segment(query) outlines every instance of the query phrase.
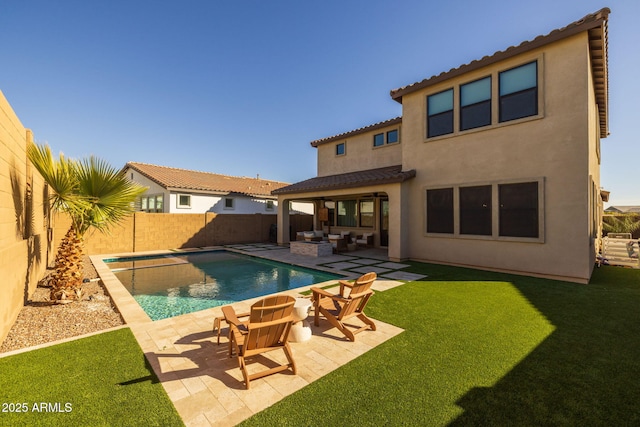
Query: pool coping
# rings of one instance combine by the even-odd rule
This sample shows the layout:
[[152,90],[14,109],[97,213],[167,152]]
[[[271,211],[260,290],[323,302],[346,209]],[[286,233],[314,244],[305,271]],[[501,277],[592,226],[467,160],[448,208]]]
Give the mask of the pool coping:
[[[342,277],[280,292],[290,294],[300,295],[314,286],[322,287],[338,280],[350,280],[356,278],[360,275],[352,272],[338,270],[320,266],[313,266],[301,265],[278,260],[263,256],[258,253],[249,253],[240,249],[224,246],[214,246],[210,247],[160,250],[138,252],[129,252],[114,254],[91,255],[90,258],[102,283],[124,321],[127,325],[154,322],[115,275],[103,260],[105,259],[183,254],[218,251],[226,251],[277,262],[284,264],[311,269],[338,275]],[[265,296],[260,296],[246,301],[256,301]],[[164,319],[154,321],[158,322]],[[185,316],[183,315],[173,317]]]

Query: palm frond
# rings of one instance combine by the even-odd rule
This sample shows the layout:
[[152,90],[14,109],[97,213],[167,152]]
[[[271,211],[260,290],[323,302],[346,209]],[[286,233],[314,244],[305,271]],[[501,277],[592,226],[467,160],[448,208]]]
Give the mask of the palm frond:
[[79,190],[91,207],[85,212],[83,225],[82,229],[83,233],[92,227],[104,231],[134,211],[134,201],[147,189],[128,180],[123,172],[114,168],[104,161],[93,156],[79,162],[77,172]]

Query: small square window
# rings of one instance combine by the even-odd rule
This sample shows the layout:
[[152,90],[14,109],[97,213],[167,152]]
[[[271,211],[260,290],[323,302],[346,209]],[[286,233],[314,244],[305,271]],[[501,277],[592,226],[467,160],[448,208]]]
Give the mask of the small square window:
[[375,134],[373,138],[373,143],[374,147],[378,147],[384,145],[384,134],[382,133],[378,133],[380,134]]
[[387,132],[387,144],[391,144],[399,142],[398,141],[398,130],[396,129],[397,130],[392,130]]
[[191,206],[191,195],[180,194],[178,195],[177,206],[179,208],[190,208]]
[[341,155],[345,155],[346,153],[346,145],[344,142],[336,145],[336,155],[340,156]]
[[234,199],[232,198],[225,198],[224,201],[224,209],[234,209]]
[[266,210],[269,211],[273,211],[274,209],[274,201],[270,200],[267,200],[266,203]]

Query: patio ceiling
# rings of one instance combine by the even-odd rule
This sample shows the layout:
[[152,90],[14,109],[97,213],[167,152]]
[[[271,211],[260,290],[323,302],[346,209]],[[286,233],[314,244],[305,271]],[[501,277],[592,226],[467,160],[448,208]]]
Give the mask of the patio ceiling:
[[401,165],[386,167],[312,178],[276,190],[272,192],[273,195],[294,194],[328,191],[341,189],[356,188],[368,186],[403,182],[416,176],[416,170],[403,171]]

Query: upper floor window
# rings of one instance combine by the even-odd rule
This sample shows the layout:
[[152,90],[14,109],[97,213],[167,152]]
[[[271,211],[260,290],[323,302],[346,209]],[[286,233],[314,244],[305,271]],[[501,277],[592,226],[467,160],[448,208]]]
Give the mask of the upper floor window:
[[190,208],[191,206],[191,195],[183,194],[179,194],[177,197],[177,207],[180,208]]
[[235,205],[234,200],[234,198],[231,198],[228,197],[224,198],[224,209],[234,209]]
[[433,137],[453,133],[453,89],[450,89],[427,97],[427,137]]
[[499,73],[499,94],[500,98],[499,107],[499,121],[504,122],[538,114],[538,95],[537,62],[536,61]]
[[387,137],[387,144],[391,144],[396,143],[399,141],[398,136],[398,130],[396,129],[389,131],[386,133]]
[[465,130],[485,126],[491,124],[491,77],[488,77],[466,84],[460,86],[460,130]]
[[[386,144],[393,144],[399,142],[398,130],[394,129],[386,132],[375,134],[373,137],[373,146],[378,147],[382,146]],[[385,138],[386,135],[386,140]]]
[[346,143],[343,142],[336,145],[336,155],[345,155],[346,153]]

